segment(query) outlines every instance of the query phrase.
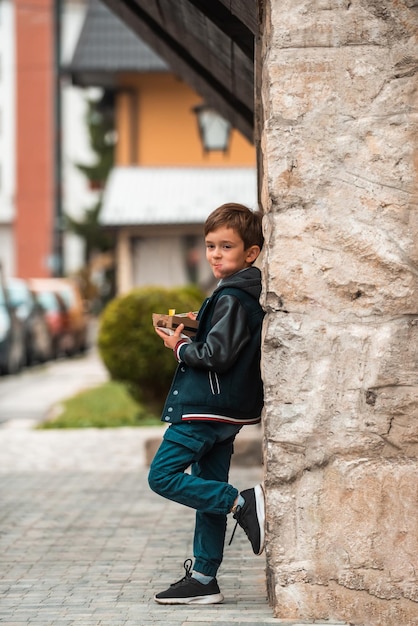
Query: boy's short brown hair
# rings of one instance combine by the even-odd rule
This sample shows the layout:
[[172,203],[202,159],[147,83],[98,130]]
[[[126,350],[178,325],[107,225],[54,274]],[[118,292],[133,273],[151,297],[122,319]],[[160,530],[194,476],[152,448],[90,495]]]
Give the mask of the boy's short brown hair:
[[210,233],[223,226],[235,230],[244,242],[244,250],[254,245],[258,245],[261,251],[264,241],[262,229],[262,216],[260,212],[254,212],[244,205],[236,203],[226,203],[214,210],[207,218],[204,227],[204,233],[205,237]]

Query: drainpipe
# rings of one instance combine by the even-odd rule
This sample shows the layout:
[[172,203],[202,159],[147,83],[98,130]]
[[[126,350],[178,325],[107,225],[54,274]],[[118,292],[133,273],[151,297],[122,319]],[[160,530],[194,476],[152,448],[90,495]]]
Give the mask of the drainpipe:
[[60,74],[61,60],[61,30],[62,8],[62,0],[53,0],[54,22],[54,205],[53,228],[53,244],[52,271],[54,276],[62,276],[64,272],[63,261],[63,218],[62,195],[62,117],[61,78]]

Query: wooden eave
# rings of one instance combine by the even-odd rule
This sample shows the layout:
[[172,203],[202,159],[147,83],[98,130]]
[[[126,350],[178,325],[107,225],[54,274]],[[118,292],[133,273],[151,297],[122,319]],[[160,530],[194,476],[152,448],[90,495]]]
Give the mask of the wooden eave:
[[257,0],[101,0],[116,14],[170,66],[171,70],[201,95],[206,104],[212,106],[248,139],[253,142],[254,116],[254,43],[257,21]]

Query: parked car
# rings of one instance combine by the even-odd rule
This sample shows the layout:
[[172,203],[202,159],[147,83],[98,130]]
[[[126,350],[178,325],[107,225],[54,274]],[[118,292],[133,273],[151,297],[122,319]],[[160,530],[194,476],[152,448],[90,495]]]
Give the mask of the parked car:
[[0,268],[0,374],[15,374],[21,369],[25,361],[25,350],[23,326],[12,307],[8,298],[2,273]]
[[69,311],[61,295],[51,290],[47,290],[39,287],[37,289],[33,288],[33,291],[44,310],[46,319],[52,339],[53,353],[54,358],[61,356],[70,354],[75,351],[75,341],[71,332]]
[[33,278],[28,281],[32,289],[37,292],[41,290],[46,291],[51,291],[60,295],[66,306],[69,318],[69,326],[68,330],[72,340],[72,346],[69,353],[72,354],[86,350],[88,346],[88,340],[89,318],[87,305],[83,300],[80,290],[76,282],[68,278]]
[[17,278],[8,278],[6,281],[6,289],[11,305],[17,316],[23,325],[24,333],[26,357],[26,364],[31,365],[36,362],[44,362],[52,357],[52,339],[46,319],[44,310],[30,289],[28,284],[25,280]]

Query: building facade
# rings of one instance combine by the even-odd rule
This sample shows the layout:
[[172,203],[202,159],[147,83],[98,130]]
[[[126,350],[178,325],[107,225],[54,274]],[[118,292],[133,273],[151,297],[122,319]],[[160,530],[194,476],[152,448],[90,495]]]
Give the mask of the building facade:
[[15,0],[15,47],[16,69],[15,75],[16,111],[16,205],[14,227],[15,273],[23,278],[34,276],[49,276],[54,269],[53,263],[54,237],[54,218],[56,193],[55,144],[56,140],[55,87],[54,4],[53,0],[39,0],[30,4],[24,0]]
[[15,270],[14,239],[13,228],[16,209],[15,203],[16,187],[16,147],[15,134],[16,130],[15,99],[16,62],[15,55],[15,14],[12,0],[1,0],[0,5],[0,261],[6,274],[13,274]]
[[58,3],[49,0],[23,1],[1,0],[0,5],[0,258],[6,275],[23,277],[44,276],[63,273],[68,274],[78,270],[83,263],[83,246],[79,239],[63,231],[63,214],[67,212],[76,217],[81,217],[86,209],[97,200],[97,193],[91,192],[84,177],[75,167],[75,162],[94,159],[88,144],[85,116],[86,101],[90,94],[58,79],[58,66],[71,56],[83,21],[86,8],[85,0],[64,0]]

